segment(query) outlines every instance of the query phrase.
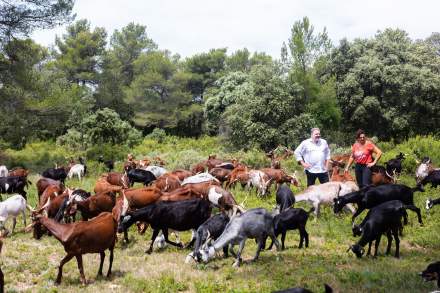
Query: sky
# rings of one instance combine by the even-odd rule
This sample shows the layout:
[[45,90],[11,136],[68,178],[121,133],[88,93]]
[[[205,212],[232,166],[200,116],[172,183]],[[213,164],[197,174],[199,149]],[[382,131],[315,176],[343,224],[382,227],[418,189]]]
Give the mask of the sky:
[[[245,47],[252,52],[264,52],[279,59],[282,43],[288,41],[293,23],[307,16],[315,28],[315,32],[320,32],[326,27],[329,36],[335,45],[344,37],[349,39],[374,37],[378,30],[389,28],[399,28],[405,30],[411,39],[423,39],[435,32],[440,32],[440,0],[315,0],[225,0],[219,1],[203,0],[76,0],[74,11],[77,20],[88,19],[92,28],[104,27],[110,37],[115,29],[120,30],[131,22],[146,26],[148,35],[162,49],[167,49],[184,57],[208,51],[213,48],[228,48],[228,54]],[[47,46],[53,45],[56,35],[60,36],[67,30],[64,26],[51,30],[35,31],[31,36],[37,43]]]

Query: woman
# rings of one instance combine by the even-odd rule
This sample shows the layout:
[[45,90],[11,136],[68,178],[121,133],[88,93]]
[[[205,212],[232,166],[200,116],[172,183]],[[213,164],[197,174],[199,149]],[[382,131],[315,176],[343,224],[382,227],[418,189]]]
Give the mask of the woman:
[[[355,173],[357,182],[360,188],[371,184],[371,172],[370,167],[374,166],[380,158],[383,152],[372,142],[366,138],[365,132],[360,128],[356,133],[356,142],[352,146],[352,152],[345,170],[346,173],[354,160],[356,162],[355,169]],[[374,159],[372,158],[374,153]]]

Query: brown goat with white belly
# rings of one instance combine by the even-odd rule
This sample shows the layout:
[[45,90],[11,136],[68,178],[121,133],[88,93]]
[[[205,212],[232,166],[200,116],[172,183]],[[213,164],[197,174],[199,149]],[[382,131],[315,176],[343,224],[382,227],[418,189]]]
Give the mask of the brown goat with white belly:
[[52,219],[42,216],[38,216],[33,219],[34,224],[38,223],[46,227],[52,234],[63,245],[67,255],[61,260],[56,281],[57,285],[61,283],[63,266],[74,257],[76,257],[80,274],[81,283],[86,285],[86,279],[84,273],[82,258],[82,254],[93,253],[100,253],[100,266],[98,271],[98,275],[102,275],[102,271],[105,254],[105,250],[110,249],[110,256],[109,267],[107,277],[111,276],[111,271],[113,259],[113,252],[116,240],[116,234],[117,224],[111,213],[105,212],[89,221],[84,221],[66,224],[61,224]]

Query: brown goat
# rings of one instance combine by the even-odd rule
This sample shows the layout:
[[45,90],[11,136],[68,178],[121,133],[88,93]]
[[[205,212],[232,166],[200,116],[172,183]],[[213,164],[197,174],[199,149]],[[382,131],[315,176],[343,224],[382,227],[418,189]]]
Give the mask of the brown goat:
[[240,182],[243,188],[246,185],[249,180],[249,177],[248,170],[247,166],[239,165],[237,167],[232,170],[228,178],[228,180],[226,184],[226,188],[229,188],[235,185],[236,182]]
[[[266,168],[262,168],[261,171],[265,173],[272,181],[276,182],[277,186],[276,185],[276,190],[278,190],[279,186],[284,183],[293,184],[298,187],[299,186],[299,182],[296,176],[296,174],[291,175],[287,175],[285,171],[281,169]],[[270,187],[271,186],[267,187],[270,188]]]
[[156,202],[163,193],[156,187],[151,186],[151,187],[138,188],[134,188],[122,190],[122,194],[123,193],[127,199],[128,203],[128,207],[132,209],[138,209],[144,207],[149,204]]
[[217,167],[213,168],[208,172],[221,182],[221,184],[222,186],[224,182],[227,182],[230,175],[232,171],[228,169]]
[[16,168],[12,168],[14,169],[10,170],[8,176],[16,176],[27,177],[30,172],[29,171],[29,170],[22,168],[18,167]]
[[110,256],[109,267],[107,277],[111,276],[111,271],[113,259],[113,252],[116,240],[116,234],[117,224],[111,213],[105,212],[94,218],[89,221],[85,221],[66,224],[61,224],[52,219],[40,215],[33,218],[33,222],[42,225],[48,229],[56,239],[60,241],[66,251],[67,255],[61,260],[56,281],[57,285],[61,283],[63,266],[74,257],[76,257],[80,274],[81,283],[86,285],[86,279],[84,273],[82,258],[82,254],[93,253],[100,253],[100,266],[98,272],[98,276],[102,275],[103,264],[105,257],[105,250],[110,249]]
[[166,173],[161,176],[157,178],[153,185],[162,191],[166,192],[170,192],[177,189],[177,188],[181,187],[181,183],[178,177],[177,176],[170,173]]
[[79,201],[72,201],[66,209],[65,213],[69,216],[74,215],[78,209],[81,213],[82,219],[85,221],[98,215],[103,212],[111,212],[116,203],[115,194],[112,192],[104,192],[91,196],[85,200]]
[[180,181],[182,181],[186,178],[195,175],[190,171],[182,169],[178,169],[171,172],[169,173],[178,177]]
[[40,197],[46,188],[50,185],[54,185],[60,188],[61,191],[64,191],[64,186],[60,181],[51,179],[43,177],[39,179],[36,184],[38,196],[40,200]]
[[355,181],[349,172],[344,172],[341,176],[340,172],[340,168],[338,165],[334,165],[332,168],[332,174],[330,180],[330,181],[334,182],[338,182]]
[[106,179],[108,183],[112,184],[110,185],[120,186],[124,188],[128,188],[129,187],[129,183],[127,175],[124,173],[113,172],[109,172],[107,175]]
[[123,188],[120,186],[110,184],[107,180],[107,176],[102,176],[104,177],[100,177],[95,184],[94,191],[97,194],[102,192],[106,192],[110,191],[114,192],[118,192]]

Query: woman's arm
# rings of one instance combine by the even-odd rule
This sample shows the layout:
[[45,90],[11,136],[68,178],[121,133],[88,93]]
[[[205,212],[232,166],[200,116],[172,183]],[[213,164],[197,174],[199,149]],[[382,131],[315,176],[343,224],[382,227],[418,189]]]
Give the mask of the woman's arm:
[[353,153],[352,153],[349,159],[344,171],[347,172],[348,172],[349,169],[351,165],[354,160]]
[[378,161],[380,158],[382,154],[382,152],[378,147],[374,145],[373,152],[375,154],[375,158],[374,161],[368,164],[367,163],[367,167],[371,167],[375,165]]

